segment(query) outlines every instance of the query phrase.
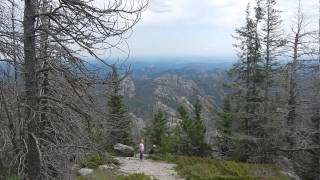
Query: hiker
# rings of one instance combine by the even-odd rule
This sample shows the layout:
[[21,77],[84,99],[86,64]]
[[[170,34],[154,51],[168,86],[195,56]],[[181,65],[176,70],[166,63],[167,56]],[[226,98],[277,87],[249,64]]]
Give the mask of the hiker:
[[144,161],[143,160],[144,156],[143,158],[144,148],[144,141],[142,138],[139,145],[140,159],[140,161]]

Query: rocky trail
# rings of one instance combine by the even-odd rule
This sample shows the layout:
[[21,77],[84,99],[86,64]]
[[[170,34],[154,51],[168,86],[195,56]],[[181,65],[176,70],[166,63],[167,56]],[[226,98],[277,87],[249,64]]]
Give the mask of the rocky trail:
[[179,177],[175,170],[174,169],[176,165],[162,162],[153,161],[148,159],[141,162],[138,158],[119,158],[121,157],[117,158],[121,164],[120,169],[121,172],[125,174],[143,173],[144,174],[155,178],[161,180],[184,180],[184,178]]

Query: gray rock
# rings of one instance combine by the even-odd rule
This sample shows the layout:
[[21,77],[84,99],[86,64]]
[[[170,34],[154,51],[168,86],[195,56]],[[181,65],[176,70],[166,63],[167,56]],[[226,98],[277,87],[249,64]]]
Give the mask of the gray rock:
[[133,157],[134,155],[134,148],[130,146],[125,145],[118,143],[116,144],[115,144],[113,148],[115,153],[116,153],[117,156],[124,157]]
[[117,166],[113,164],[105,164],[107,165],[102,165],[97,168],[100,170],[112,170],[117,168]]
[[282,173],[287,176],[293,178],[291,179],[300,180],[302,179],[296,174],[294,169],[293,164],[291,161],[291,160],[284,156],[281,156],[276,158],[275,163],[277,165],[283,169]]
[[93,169],[85,168],[80,168],[82,169],[78,170],[78,174],[82,176],[88,176],[93,175],[94,171]]
[[294,173],[286,172],[282,171],[282,175],[283,173],[284,175],[289,177],[295,180],[301,180],[301,178],[295,174]]
[[275,164],[279,166],[286,172],[294,172],[294,168],[292,163],[291,160],[284,156],[278,156],[280,157],[276,157],[275,160]]

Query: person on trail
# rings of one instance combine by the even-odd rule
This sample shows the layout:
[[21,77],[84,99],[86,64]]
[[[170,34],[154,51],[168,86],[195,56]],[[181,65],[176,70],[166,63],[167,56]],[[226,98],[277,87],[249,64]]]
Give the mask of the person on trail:
[[140,161],[144,161],[143,160],[144,156],[143,158],[144,148],[144,141],[142,138],[139,145],[140,159]]

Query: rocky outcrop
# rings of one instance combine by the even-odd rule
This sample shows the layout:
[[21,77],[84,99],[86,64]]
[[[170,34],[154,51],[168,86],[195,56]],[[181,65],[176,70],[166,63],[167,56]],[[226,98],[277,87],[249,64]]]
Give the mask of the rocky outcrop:
[[135,92],[136,90],[134,82],[128,77],[127,77],[121,81],[121,95],[124,96],[128,97],[130,99],[135,96]]
[[134,148],[130,146],[125,145],[118,143],[114,145],[113,149],[117,156],[124,157],[133,157],[134,155]]
[[132,135],[134,142],[138,142],[142,136],[141,131],[142,133],[142,131],[146,126],[146,125],[145,121],[141,118],[137,117],[135,114],[131,113],[129,113],[129,118],[131,119],[132,125],[131,132],[132,130]]
[[183,96],[187,97],[191,97],[192,96],[196,93],[200,91],[199,87],[197,85],[193,80],[184,78],[177,75],[167,74],[155,79],[153,82],[156,87],[153,94],[157,99],[165,99],[171,101],[177,101],[179,97]]

